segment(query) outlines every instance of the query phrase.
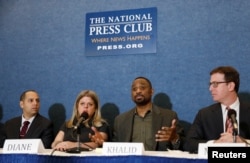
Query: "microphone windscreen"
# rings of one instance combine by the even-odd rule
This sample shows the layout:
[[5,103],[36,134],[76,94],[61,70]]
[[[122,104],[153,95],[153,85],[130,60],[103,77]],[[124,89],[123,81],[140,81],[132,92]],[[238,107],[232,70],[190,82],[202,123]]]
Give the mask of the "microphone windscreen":
[[83,112],[80,117],[83,117],[85,120],[89,118],[87,117],[89,117],[87,112]]
[[234,114],[236,118],[236,111],[233,109],[229,109],[228,112],[228,117],[230,117]]

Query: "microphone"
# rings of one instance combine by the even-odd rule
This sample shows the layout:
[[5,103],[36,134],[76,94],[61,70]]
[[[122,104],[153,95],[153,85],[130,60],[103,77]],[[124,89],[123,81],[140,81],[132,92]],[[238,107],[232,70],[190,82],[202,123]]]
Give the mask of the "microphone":
[[236,141],[236,135],[238,135],[238,126],[236,118],[236,111],[233,109],[229,109],[228,112],[228,118],[230,118],[232,123],[233,129],[233,138],[235,143]]
[[80,147],[81,145],[80,141],[80,137],[81,131],[79,127],[82,122],[83,121],[87,119],[89,118],[87,117],[89,117],[87,112],[83,112],[80,116],[80,117],[77,123],[74,127],[75,130],[76,128],[77,132],[77,146],[73,148],[67,149],[66,152],[69,153],[81,153],[81,151],[87,150],[85,149]]
[[74,129],[77,129],[80,125],[82,122],[83,121],[87,119],[89,118],[87,117],[89,117],[87,112],[83,112],[80,116],[80,117],[77,123],[74,127]]

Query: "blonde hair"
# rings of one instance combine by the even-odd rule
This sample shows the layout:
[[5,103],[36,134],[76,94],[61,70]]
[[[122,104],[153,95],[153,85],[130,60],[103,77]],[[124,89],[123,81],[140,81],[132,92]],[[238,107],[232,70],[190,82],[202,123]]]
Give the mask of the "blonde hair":
[[92,118],[91,116],[87,121],[84,121],[84,125],[87,127],[91,127],[89,125],[89,120],[92,120],[92,125],[96,127],[98,127],[102,126],[102,123],[106,123],[106,122],[101,116],[100,108],[100,104],[99,99],[97,95],[94,91],[90,90],[84,90],[80,92],[77,97],[74,104],[73,109],[72,115],[69,121],[67,121],[66,125],[69,129],[70,128],[74,127],[73,122],[76,118],[77,121],[80,117],[80,115],[78,111],[78,105],[80,100],[84,97],[90,97],[94,102],[95,108],[95,112]]

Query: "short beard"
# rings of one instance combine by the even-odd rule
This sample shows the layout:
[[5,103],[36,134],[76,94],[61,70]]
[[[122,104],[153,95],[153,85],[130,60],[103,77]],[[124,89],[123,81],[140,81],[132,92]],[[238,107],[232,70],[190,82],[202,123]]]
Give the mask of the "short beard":
[[147,100],[143,99],[145,100],[139,101],[134,100],[134,102],[135,102],[137,106],[143,106],[149,103],[150,101],[151,100]]

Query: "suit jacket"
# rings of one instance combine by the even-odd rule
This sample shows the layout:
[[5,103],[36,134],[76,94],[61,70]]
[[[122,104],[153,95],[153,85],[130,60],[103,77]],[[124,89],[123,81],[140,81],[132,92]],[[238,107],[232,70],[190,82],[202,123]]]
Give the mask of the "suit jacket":
[[[135,112],[136,107],[134,107],[134,108],[122,114],[118,115],[115,119],[114,124],[113,141],[116,142],[131,142],[132,131],[133,127],[133,120]],[[162,126],[169,126],[170,128],[173,119],[177,119],[177,133],[182,137],[184,136],[184,132],[183,128],[179,125],[179,121],[176,112],[173,111],[168,109],[164,109],[159,107],[155,105],[153,105],[152,110],[152,122],[153,122],[151,130],[153,130],[152,133],[152,137],[154,137],[158,130],[160,130]],[[170,149],[172,149],[173,148],[171,143],[169,142],[158,142],[154,141],[154,150],[161,151],[166,151],[168,147]]]
[[[199,143],[205,143],[210,140],[215,140],[219,138],[220,134],[224,132],[224,127],[225,123],[223,121],[223,116],[220,102],[215,104],[211,105],[198,111],[193,123],[190,128],[186,138],[186,142],[184,145],[184,150],[191,152],[197,153]],[[250,139],[250,104],[240,102],[239,115],[239,124],[238,122],[239,130],[239,135],[244,138],[249,139]]]
[[[53,130],[53,126],[51,121],[39,114],[37,114],[30,126],[24,138],[26,139],[33,138],[41,139],[43,143],[45,148],[51,148],[51,143],[52,143],[54,139]],[[4,127],[4,132],[3,139],[1,143],[1,146],[3,146],[4,140],[7,139],[19,139],[19,134],[22,121],[22,117],[20,116],[18,117],[16,117],[5,122]]]
[[0,148],[4,147],[3,146],[4,140],[5,140],[4,135],[4,124],[2,123],[0,123]]

